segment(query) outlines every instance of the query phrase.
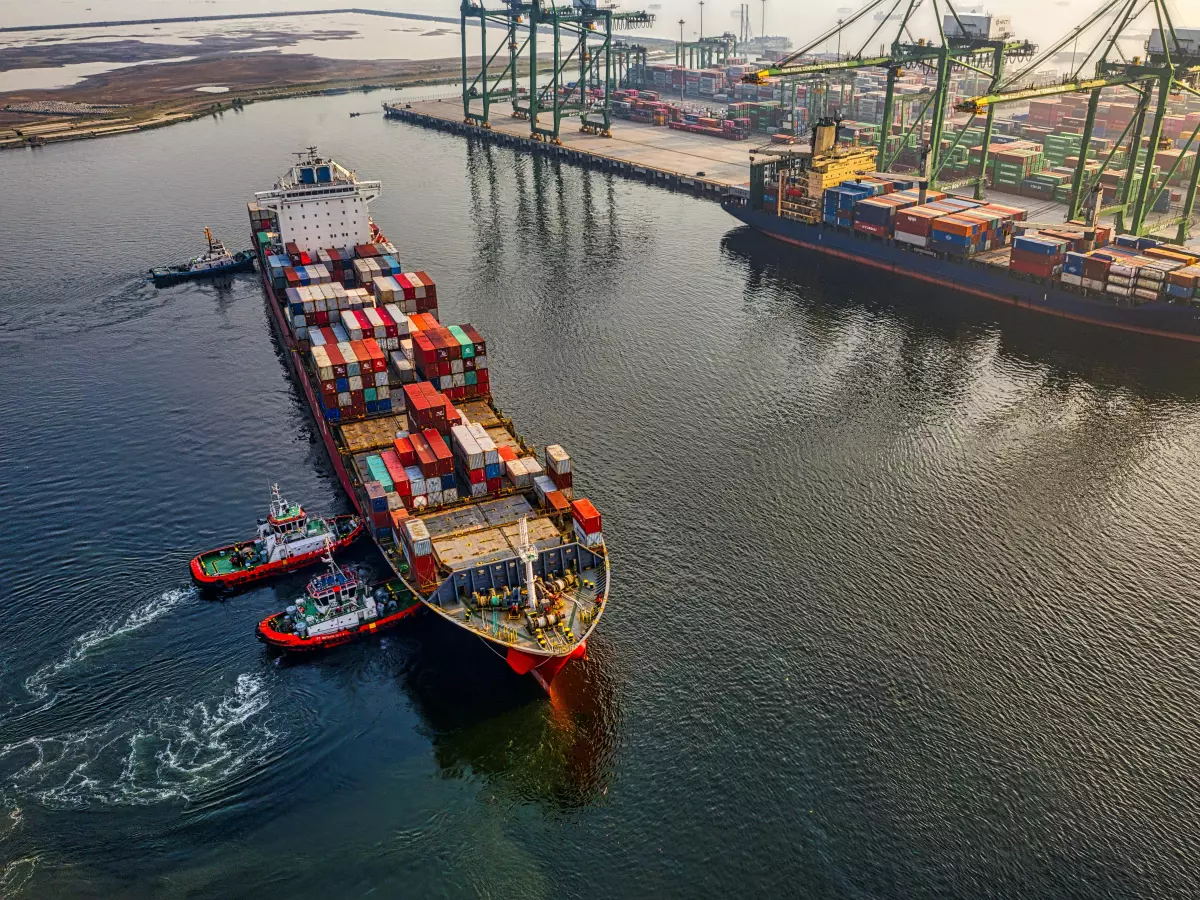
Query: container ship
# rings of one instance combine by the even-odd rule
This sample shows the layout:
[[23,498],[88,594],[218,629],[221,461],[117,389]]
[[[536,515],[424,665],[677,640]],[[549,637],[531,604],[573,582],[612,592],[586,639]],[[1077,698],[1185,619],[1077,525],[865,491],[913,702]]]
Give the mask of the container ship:
[[875,149],[838,145],[836,123],[826,120],[813,127],[810,148],[764,148],[756,153],[767,157],[752,162],[750,188],[727,193],[721,200],[726,211],[760,232],[805,249],[841,258],[892,275],[1076,321],[1174,339],[1200,342],[1200,267],[1195,253],[1145,237],[1113,236],[1110,228],[1095,224],[1094,211],[1085,225],[1039,226],[1027,221],[1026,210],[933,192],[914,177],[874,173]]
[[518,673],[531,675],[546,688],[569,660],[581,658],[608,602],[610,565],[600,515],[588,499],[575,496],[573,460],[561,445],[529,446],[493,401],[487,340],[470,324],[443,325],[435,281],[426,272],[400,264],[403,256],[371,219],[368,208],[382,187],[308,148],[270,190],[258,192],[248,208],[264,293],[291,372],[301,389],[337,476],[394,574],[428,610],[481,638]]

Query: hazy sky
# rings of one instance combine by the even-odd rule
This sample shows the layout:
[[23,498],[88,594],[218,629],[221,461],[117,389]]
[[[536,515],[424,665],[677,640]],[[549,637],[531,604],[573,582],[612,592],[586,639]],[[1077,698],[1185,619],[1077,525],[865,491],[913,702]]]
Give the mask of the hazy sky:
[[[335,0],[286,0],[286,4],[269,0],[8,0],[0,5],[0,24],[22,24],[196,15],[288,9],[334,8],[343,5]],[[961,12],[973,9],[1012,16],[1016,34],[1044,44],[1061,35],[1100,4],[1086,0],[999,0],[995,2],[971,3],[960,0],[956,7]],[[815,3],[810,0],[766,0],[766,23],[769,34],[786,34],[799,44],[802,39],[816,37],[841,15],[862,5],[854,0]],[[655,12],[660,20],[650,34],[671,38],[679,36],[678,18],[685,18],[684,34],[691,40],[698,34],[700,14],[699,0],[658,0]],[[739,3],[732,0],[706,0],[704,9],[705,31],[709,35],[737,28]],[[458,17],[457,0],[374,0],[364,6]],[[1167,0],[1177,25],[1200,27],[1200,0]],[[931,0],[925,0],[917,15],[917,27],[927,35],[936,35]],[[749,0],[756,34],[759,30],[763,9],[762,0]],[[622,10],[648,8],[656,3],[620,0]],[[859,33],[858,43],[865,39],[874,21]],[[1151,15],[1143,15],[1143,30],[1151,28]],[[489,0],[489,6],[500,6],[500,0]]]

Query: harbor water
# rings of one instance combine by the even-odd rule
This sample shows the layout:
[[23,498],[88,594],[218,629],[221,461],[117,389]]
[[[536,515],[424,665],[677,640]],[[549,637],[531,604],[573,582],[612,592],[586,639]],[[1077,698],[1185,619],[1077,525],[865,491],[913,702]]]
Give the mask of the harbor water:
[[[383,119],[374,93],[275,102],[149,133],[4,154],[0,162],[0,449],[7,538],[0,547],[0,895],[28,897],[707,897],[740,893],[829,898],[1177,898],[1200,895],[1199,661],[1200,358],[1194,348],[1090,329],[881,279],[748,233],[712,202]],[[434,275],[443,314],[486,335],[496,399],[535,445],[560,440],[575,460],[577,482],[602,512],[613,559],[613,601],[586,660],[564,672],[549,699],[472,637],[424,615],[389,634],[300,663],[280,662],[254,640],[253,625],[302,590],[304,574],[219,601],[192,591],[186,563],[195,552],[251,534],[274,483],[316,512],[349,510],[271,331],[257,278],[154,290],[143,272],[199,252],[205,225],[235,250],[250,245],[244,205],[309,144],[385,185],[372,213],[408,265]],[[350,558],[380,565],[365,543]]]

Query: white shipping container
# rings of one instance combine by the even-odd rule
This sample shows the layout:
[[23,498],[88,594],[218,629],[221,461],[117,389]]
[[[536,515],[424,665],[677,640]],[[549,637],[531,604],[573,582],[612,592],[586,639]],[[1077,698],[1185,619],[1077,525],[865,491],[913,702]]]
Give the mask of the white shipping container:
[[470,430],[465,426],[459,426],[450,428],[454,453],[466,463],[468,469],[484,469],[483,453]]
[[898,230],[894,232],[894,240],[905,243],[917,246],[924,247],[928,245],[928,239],[924,236],[913,234]]
[[439,506],[443,504],[444,500],[442,491],[438,490],[429,491],[427,495],[429,506]]
[[471,483],[471,496],[476,497],[487,496],[487,487],[486,482]]
[[374,381],[374,385],[377,387],[385,387],[388,383],[388,372],[377,372],[372,374]]
[[451,381],[451,386],[456,388],[461,387],[465,387],[465,375],[462,373],[459,373],[450,375]]
[[420,519],[414,518],[405,519],[404,527],[409,545],[416,556],[426,556],[432,554],[432,545],[430,535],[426,526]]
[[343,408],[351,406],[352,402],[351,396],[349,392],[338,392],[338,405]]
[[548,467],[557,474],[566,474],[571,472],[571,458],[559,444],[545,446],[545,454],[546,462]]
[[386,310],[396,324],[398,334],[402,337],[409,335],[409,319],[395,303],[390,303],[385,306]]
[[395,492],[387,492],[386,495],[389,510],[395,510],[403,508],[403,501],[400,495]]
[[504,465],[506,473],[510,482],[517,488],[523,488],[528,487],[531,483],[531,476],[525,470],[523,459],[507,460]]
[[420,468],[416,466],[408,466],[404,468],[405,474],[409,481],[414,495],[426,493],[426,487],[424,477]]
[[438,377],[438,386],[440,391],[444,392],[452,386],[450,375],[444,375]]
[[463,360],[459,359],[450,359],[451,374],[462,374],[464,371]]
[[483,453],[485,465],[496,465],[500,463],[498,452],[495,443],[487,433],[486,429],[481,425],[476,423],[468,426],[471,432]]
[[387,400],[391,398],[390,391],[390,387],[385,384],[376,388],[377,396],[377,400]]
[[1105,288],[1105,282],[1100,280],[1084,278],[1081,285],[1085,288],[1096,291],[1103,291]]
[[1113,263],[1109,268],[1110,282],[1113,276],[1130,277],[1135,276],[1137,268],[1116,263]]
[[1082,276],[1070,274],[1071,273],[1064,273],[1061,277],[1062,283],[1078,286],[1082,286],[1083,279]]
[[1139,288],[1134,291],[1134,295],[1142,299],[1149,301],[1154,301],[1159,299],[1159,294],[1155,291]]
[[545,498],[547,493],[554,491],[558,489],[552,480],[547,475],[537,475],[533,480],[536,495],[540,504],[545,506]]
[[589,534],[582,529],[578,522],[573,521],[575,537],[577,542],[588,547],[594,547],[602,544],[604,540],[602,531],[594,534]]
[[479,355],[475,357],[476,361],[475,366],[476,370],[483,370],[487,369],[487,359],[486,355]]
[[456,488],[449,488],[442,491],[444,503],[448,504],[456,502],[458,499],[458,493]]

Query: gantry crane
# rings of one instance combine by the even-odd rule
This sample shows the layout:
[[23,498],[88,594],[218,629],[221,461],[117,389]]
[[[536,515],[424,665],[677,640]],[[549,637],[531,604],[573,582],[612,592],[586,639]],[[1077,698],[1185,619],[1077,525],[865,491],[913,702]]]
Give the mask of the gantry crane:
[[[1089,93],[1078,164],[1072,180],[1067,218],[1077,219],[1084,199],[1090,197],[1119,148],[1128,140],[1128,165],[1117,204],[1098,210],[1102,214],[1116,213],[1117,230],[1140,234],[1177,225],[1175,240],[1182,244],[1186,240],[1200,177],[1200,164],[1193,163],[1181,217],[1149,226],[1146,220],[1191,147],[1197,146],[1200,124],[1192,132],[1170,170],[1162,177],[1157,193],[1151,196],[1155,157],[1162,144],[1163,120],[1170,94],[1185,92],[1200,96],[1196,86],[1200,78],[1200,50],[1179,39],[1164,0],[1105,0],[1094,13],[986,95],[964,99],[956,108],[975,115],[986,109],[989,114],[1000,104],[1074,93]],[[1089,178],[1086,164],[1102,90],[1122,86],[1137,93],[1136,112],[1099,167]],[[1042,63],[1086,33],[1085,54],[1061,83],[1026,89],[1018,86]],[[1125,59],[1117,41],[1151,6],[1157,26],[1147,46],[1147,58]],[[1152,98],[1155,102],[1147,142],[1146,158],[1134,193],[1134,171]],[[1116,61],[1109,58],[1114,52],[1122,58]]]
[[[905,67],[922,67],[936,72],[936,85],[909,129],[909,133],[930,114],[928,145],[932,150],[925,158],[925,174],[933,184],[972,123],[960,131],[947,151],[940,148],[946,125],[950,76],[954,68],[970,70],[989,78],[992,85],[999,86],[1006,59],[1033,57],[1037,49],[1033,44],[1004,35],[980,35],[965,24],[949,0],[943,0],[947,12],[944,23],[938,0],[930,0],[940,42],[936,44],[913,38],[910,26],[922,0],[869,0],[864,6],[773,66],[745,76],[746,82],[762,83],[771,77],[792,78],[850,71],[865,68],[883,68],[886,72],[885,99],[876,168],[887,172],[898,154],[888,155],[887,146],[891,131],[897,78]],[[877,23],[857,50],[834,61],[801,61],[833,38],[843,36],[870,13],[883,7],[890,7],[876,16]],[[889,21],[898,20],[899,24],[889,52],[866,56],[868,48]],[[991,140],[993,117],[989,112],[985,126],[984,154]],[[982,196],[983,176],[976,183],[977,194]],[[985,157],[981,171],[987,170]],[[953,26],[947,35],[947,23]]]
[[[475,0],[462,0],[460,10],[464,120],[490,129],[491,105],[505,99],[511,100],[512,116],[529,120],[532,138],[558,143],[563,118],[578,112],[584,129],[607,135],[611,126],[611,93],[614,83],[613,27],[635,28],[652,26],[655,16],[647,12],[618,12],[611,6],[599,6],[596,0],[575,0],[569,5],[557,5],[551,0],[508,0],[502,9],[490,9]],[[468,64],[467,25],[477,19],[480,29],[480,71],[471,79]],[[547,79],[543,79],[538,54],[538,34],[549,34],[553,46]],[[488,54],[487,33],[489,25],[505,30],[506,42]],[[507,51],[507,61],[494,77],[489,70],[501,53]],[[569,66],[577,67],[577,76],[569,91],[564,91]],[[517,83],[522,74],[528,78],[528,91],[523,96]],[[589,89],[601,88],[599,101],[590,100]],[[480,112],[472,108],[475,100],[480,101]],[[644,70],[645,53],[640,54]]]

